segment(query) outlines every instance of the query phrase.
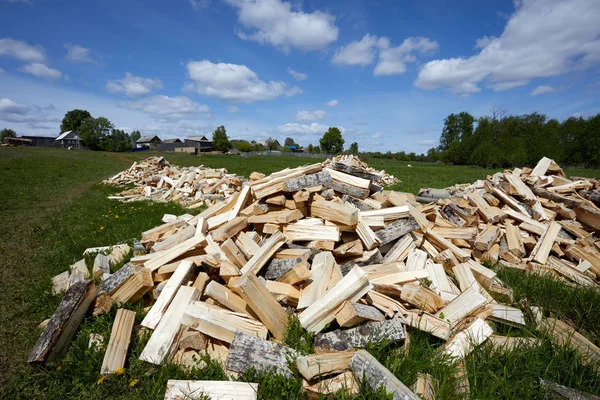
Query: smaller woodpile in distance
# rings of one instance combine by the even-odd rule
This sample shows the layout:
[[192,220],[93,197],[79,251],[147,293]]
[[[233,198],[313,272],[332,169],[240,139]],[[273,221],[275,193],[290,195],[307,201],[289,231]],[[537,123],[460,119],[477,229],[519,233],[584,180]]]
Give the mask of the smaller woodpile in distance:
[[[431,375],[420,375],[416,382],[401,382],[363,348],[371,341],[406,342],[408,328],[424,331],[446,343],[438,349],[464,373],[464,358],[486,340],[508,348],[518,345],[537,345],[538,339],[499,336],[493,332],[497,323],[525,327],[527,315],[512,303],[512,291],[500,281],[488,262],[530,273],[549,273],[569,284],[598,288],[600,271],[598,191],[599,182],[587,179],[568,179],[554,161],[543,158],[534,169],[517,169],[494,175],[473,184],[447,190],[422,190],[419,195],[383,190],[373,171],[343,163],[316,164],[280,171],[267,176],[254,172],[248,185],[197,215],[168,216],[164,224],[143,232],[134,257],[123,267],[110,275],[103,266],[114,256],[97,255],[92,281],[84,263],[71,268],[77,279],[55,279],[56,292],[66,288],[64,300],[50,319],[28,361],[39,362],[55,359],[89,308],[96,315],[122,303],[144,302],[147,312],[141,324],[150,336],[140,358],[150,363],[172,362],[188,366],[198,366],[198,356],[203,353],[222,360],[232,378],[250,368],[292,376],[289,359],[304,379],[305,390],[311,394],[327,394],[342,389],[351,394],[358,391],[357,378],[376,388],[382,385],[398,399],[435,398],[435,383]],[[574,347],[588,363],[600,359],[600,349],[569,325],[534,307],[533,314],[539,326],[558,343]],[[110,339],[101,339],[106,348],[102,374],[124,366],[135,315],[119,308]],[[199,390],[214,396],[240,391],[256,399],[256,384],[239,382],[169,381],[165,399],[174,399]],[[315,354],[304,354],[283,345],[291,314],[314,338]],[[153,179],[144,166],[112,180]],[[468,392],[467,374],[461,374],[459,391]]]
[[196,167],[182,167],[171,165],[162,157],[151,157],[139,162],[134,162],[130,168],[119,173],[114,176],[103,181],[104,184],[121,186],[134,184],[134,188],[122,192],[117,196],[109,196],[109,199],[122,201],[124,202],[146,200],[159,201],[173,201],[191,209],[206,205],[210,205],[225,200],[242,188],[242,178],[232,174],[228,174],[225,168],[215,169],[202,166]]

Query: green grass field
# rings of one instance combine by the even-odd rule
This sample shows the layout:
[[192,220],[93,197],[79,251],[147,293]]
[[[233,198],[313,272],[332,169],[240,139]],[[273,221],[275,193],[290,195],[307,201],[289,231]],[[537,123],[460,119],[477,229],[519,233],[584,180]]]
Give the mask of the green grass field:
[[[86,318],[63,360],[41,368],[30,368],[25,361],[40,332],[36,325],[50,316],[62,298],[50,293],[50,278],[63,271],[80,258],[84,248],[112,244],[139,236],[142,231],[158,225],[164,213],[184,213],[183,209],[173,204],[111,202],[105,198],[119,190],[97,184],[103,179],[154,153],[110,153],[39,149],[0,148],[0,266],[2,273],[0,292],[0,399],[77,399],[84,398],[163,399],[167,379],[225,379],[225,375],[218,363],[210,361],[207,368],[187,371],[172,365],[156,367],[136,360],[147,339],[134,334],[124,374],[98,384],[103,353],[88,348],[87,344],[90,332],[109,335],[115,311],[97,318]],[[584,366],[575,351],[556,347],[531,325],[524,329],[495,326],[502,334],[540,337],[543,345],[503,352],[486,345],[476,350],[467,362],[472,399],[511,399],[544,398],[537,382],[539,377],[595,394],[600,394],[600,376],[597,365]],[[539,305],[569,321],[596,344],[600,344],[600,293],[588,290],[569,287],[549,278],[522,274],[518,271],[499,270],[500,277],[516,291],[516,306]],[[413,384],[418,372],[429,372],[440,382],[438,397],[445,399],[458,398],[453,389],[455,369],[442,361],[436,351],[441,342],[417,331],[410,331],[410,351],[384,343],[374,344],[370,351],[407,385]],[[414,192],[425,186],[442,187],[481,179],[493,171],[480,168],[419,164],[398,163],[387,160],[368,160],[371,166],[388,171],[402,179],[393,189]],[[237,156],[190,155],[170,153],[164,156],[171,162],[182,166],[201,165],[227,168],[230,172],[246,175],[255,170],[266,173],[321,160],[292,157],[255,157],[244,160]],[[248,374],[240,379],[252,379],[260,384],[259,398],[303,398],[300,379]],[[306,333],[292,323],[285,342],[301,351],[310,351],[301,339]],[[364,387],[357,398],[363,399],[386,398],[381,392],[373,392]],[[567,170],[568,175],[600,177],[599,170]],[[139,322],[143,315],[140,307],[134,307]]]

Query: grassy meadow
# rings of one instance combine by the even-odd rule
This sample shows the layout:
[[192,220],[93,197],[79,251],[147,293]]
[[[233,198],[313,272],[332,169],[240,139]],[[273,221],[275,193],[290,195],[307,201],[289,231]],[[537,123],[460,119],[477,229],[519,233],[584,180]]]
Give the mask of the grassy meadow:
[[[218,361],[207,360],[207,367],[188,371],[173,365],[153,366],[137,359],[148,338],[133,334],[124,373],[101,380],[100,369],[104,352],[88,348],[89,333],[101,333],[108,339],[116,311],[94,318],[86,317],[62,361],[39,368],[30,368],[25,362],[40,333],[39,323],[50,316],[62,298],[52,295],[50,279],[80,259],[84,248],[113,244],[140,236],[142,231],[158,225],[164,213],[180,214],[186,211],[174,204],[141,202],[126,204],[110,201],[106,197],[120,189],[99,185],[100,181],[130,166],[132,162],[158,153],[113,153],[34,148],[1,148],[0,153],[0,266],[2,274],[0,293],[0,399],[163,399],[167,379],[227,379]],[[495,329],[505,335],[540,337],[541,345],[504,351],[487,344],[477,349],[467,360],[467,370],[471,388],[471,399],[540,399],[545,397],[538,383],[541,378],[600,396],[600,373],[597,365],[584,365],[576,351],[555,346],[532,323],[525,328],[519,329],[496,325]],[[600,293],[591,290],[567,286],[551,278],[523,274],[519,271],[498,270],[499,277],[515,290],[515,306],[525,309],[530,305],[539,305],[571,323],[595,344],[600,344]],[[424,333],[409,329],[410,341],[408,348],[386,343],[374,343],[369,350],[405,384],[412,385],[418,373],[429,373],[439,382],[438,399],[459,399],[454,387],[456,370],[438,355],[437,349],[441,342]],[[441,187],[474,181],[496,171],[479,168],[410,163],[372,158],[370,165],[396,175],[401,181],[392,189],[416,193],[421,186]],[[256,170],[267,174],[284,168],[322,161],[313,158],[263,156],[244,159],[238,156],[190,155],[178,153],[164,154],[169,162],[183,166],[200,165],[227,168],[229,172],[246,175]],[[288,379],[281,377],[248,372],[239,379],[259,382],[259,399],[304,399],[299,377]],[[291,323],[285,342],[305,354],[314,350],[306,344],[307,333],[296,323]],[[385,393],[362,387],[357,399],[387,398]],[[567,175],[600,177],[600,170],[567,170]],[[141,306],[134,306],[139,323],[143,317]]]

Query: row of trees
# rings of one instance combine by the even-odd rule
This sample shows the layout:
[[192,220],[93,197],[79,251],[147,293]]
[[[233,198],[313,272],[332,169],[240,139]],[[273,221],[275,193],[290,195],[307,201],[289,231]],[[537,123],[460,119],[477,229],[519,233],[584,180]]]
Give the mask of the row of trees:
[[535,113],[513,116],[509,116],[501,109],[493,108],[490,115],[476,119],[468,113],[450,114],[445,120],[438,148],[429,150],[428,156],[448,163],[489,167],[507,167],[529,165],[535,165],[539,159],[545,156],[553,159],[561,164],[596,168],[600,166],[600,114],[590,118],[572,117],[562,122],[547,118],[544,114]]
[[72,130],[76,131],[84,142],[85,146],[93,150],[116,151],[129,151],[135,147],[135,143],[141,136],[140,131],[134,131],[129,134],[122,130],[115,128],[113,123],[104,117],[93,118],[88,110],[75,109],[67,112],[61,123],[61,133]]

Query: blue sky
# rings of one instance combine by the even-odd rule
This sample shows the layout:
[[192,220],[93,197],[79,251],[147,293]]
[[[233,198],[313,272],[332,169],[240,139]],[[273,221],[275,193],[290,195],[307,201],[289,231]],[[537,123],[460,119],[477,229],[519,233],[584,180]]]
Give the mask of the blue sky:
[[451,112],[469,111],[476,116],[488,115],[491,107],[498,104],[513,115],[538,111],[560,120],[575,115],[589,116],[600,112],[600,0],[433,1],[384,0],[308,1],[258,0],[84,1],[0,0],[0,127],[11,127],[21,134],[57,135],[63,114],[73,108],[87,109],[95,116],[106,116],[119,128],[157,135],[163,138],[210,134],[217,125],[225,125],[231,138],[253,139],[294,137],[301,145],[316,144],[329,125],[342,128],[347,145],[356,140],[362,150],[424,152],[437,143],[444,119]]

